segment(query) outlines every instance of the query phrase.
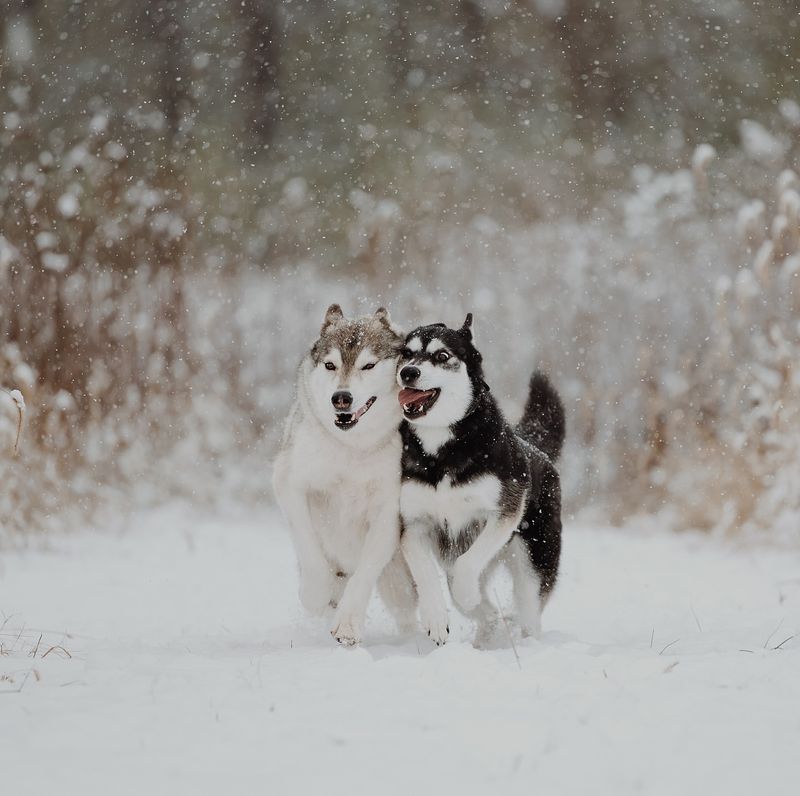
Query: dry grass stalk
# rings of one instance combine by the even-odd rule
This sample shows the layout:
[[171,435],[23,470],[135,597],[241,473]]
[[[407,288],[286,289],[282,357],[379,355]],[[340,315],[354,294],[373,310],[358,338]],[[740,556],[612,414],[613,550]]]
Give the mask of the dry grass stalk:
[[4,388],[0,388],[5,393],[9,396],[14,403],[16,407],[18,415],[17,427],[15,439],[12,451],[15,457],[18,453],[22,430],[24,422],[26,407],[23,395],[19,390],[13,390],[9,391]]
[[500,603],[496,589],[494,593],[499,615],[504,626],[509,641],[516,660],[517,665],[519,670],[522,670],[521,662],[517,650],[509,625],[505,616],[500,607]]

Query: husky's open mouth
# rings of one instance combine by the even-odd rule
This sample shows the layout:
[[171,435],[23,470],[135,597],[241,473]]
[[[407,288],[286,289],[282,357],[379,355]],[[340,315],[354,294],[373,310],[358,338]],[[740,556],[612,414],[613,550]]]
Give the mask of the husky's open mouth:
[[367,412],[377,399],[374,395],[359,409],[354,413],[337,413],[334,421],[336,426],[341,429],[346,430],[355,426],[360,418]]
[[441,391],[438,387],[430,390],[420,390],[409,388],[404,388],[399,393],[398,398],[403,410],[404,415],[407,419],[412,420],[419,418],[427,414],[436,402]]

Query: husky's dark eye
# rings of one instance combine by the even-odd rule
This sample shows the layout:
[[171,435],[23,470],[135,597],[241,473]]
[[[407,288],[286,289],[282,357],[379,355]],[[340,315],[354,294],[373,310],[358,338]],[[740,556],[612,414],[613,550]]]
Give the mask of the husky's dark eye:
[[330,371],[336,370],[336,365],[332,362],[325,362],[325,368]]
[[413,356],[413,352],[408,348],[403,348],[401,351],[400,355],[402,359],[409,359]]
[[376,363],[372,362],[374,363],[369,363],[365,364],[362,368],[362,370],[370,370],[374,368]]
[[435,361],[442,363],[447,362],[450,358],[450,354],[445,350],[441,350],[435,354],[435,358],[434,356]]

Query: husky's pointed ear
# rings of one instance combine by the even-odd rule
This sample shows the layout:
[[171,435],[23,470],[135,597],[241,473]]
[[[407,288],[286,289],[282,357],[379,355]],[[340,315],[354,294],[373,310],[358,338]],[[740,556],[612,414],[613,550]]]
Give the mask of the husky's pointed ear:
[[328,327],[336,323],[344,317],[340,305],[334,303],[328,307],[321,329],[321,334],[324,334]]
[[385,307],[381,307],[373,314],[375,319],[388,330],[401,340],[405,335],[403,331],[398,326],[392,322],[389,312]]
[[459,331],[460,334],[470,341],[474,341],[473,314],[469,312],[466,316],[464,323]]

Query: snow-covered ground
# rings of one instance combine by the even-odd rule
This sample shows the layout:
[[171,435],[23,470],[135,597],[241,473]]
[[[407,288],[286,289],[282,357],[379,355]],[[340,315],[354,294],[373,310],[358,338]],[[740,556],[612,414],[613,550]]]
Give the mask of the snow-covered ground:
[[749,794],[773,789],[791,793],[800,779],[800,637],[800,553],[736,547],[706,538],[567,525],[561,582],[544,618],[545,632],[541,641],[516,641],[516,649],[474,650],[467,623],[455,621],[449,645],[435,650],[426,637],[397,638],[377,603],[361,648],[338,649],[322,624],[301,616],[292,552],[281,522],[271,513],[237,519],[201,518],[173,509],[134,518],[125,535],[86,534],[56,541],[50,550],[0,554],[0,607],[6,620],[0,634],[0,787],[5,794],[36,794],[404,793],[645,794]]

